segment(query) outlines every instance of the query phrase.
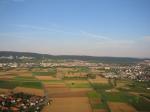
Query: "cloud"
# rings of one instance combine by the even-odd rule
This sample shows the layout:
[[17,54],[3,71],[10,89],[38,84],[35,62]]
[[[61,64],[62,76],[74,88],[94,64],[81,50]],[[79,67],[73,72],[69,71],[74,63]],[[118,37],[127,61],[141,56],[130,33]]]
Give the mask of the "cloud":
[[30,25],[15,25],[16,27],[29,29],[36,30],[44,31],[49,32],[54,32],[68,34],[75,34],[69,31],[66,31],[62,29],[58,29],[54,27],[51,28],[38,26]]
[[[109,37],[101,35],[96,34],[94,33],[88,32],[83,30],[78,32],[73,32],[67,31],[63,29],[58,29],[54,27],[45,27],[30,25],[14,25],[20,28],[23,28],[33,30],[40,32],[40,31],[49,32],[55,32],[61,34],[63,33],[64,34],[69,37],[73,35],[74,36],[79,39],[80,36],[80,41],[79,40],[78,44],[81,42],[83,45],[89,44],[89,42],[94,44],[98,46],[101,45],[105,47],[106,46],[107,48],[111,47],[109,48],[113,47],[114,48],[121,47],[119,48],[124,47],[128,47],[128,49],[130,45],[131,47],[135,42],[133,40],[119,39]],[[70,40],[73,38],[69,39]]]
[[96,34],[83,31],[80,31],[81,34],[86,37],[95,39],[106,40],[110,40],[112,39],[105,36],[99,35]]
[[97,43],[109,46],[117,46],[128,45],[128,46],[133,44],[136,42],[132,40],[123,39],[119,38],[120,39],[105,36],[96,34],[83,31],[80,31],[82,35],[86,38],[89,38],[91,41],[91,39]]

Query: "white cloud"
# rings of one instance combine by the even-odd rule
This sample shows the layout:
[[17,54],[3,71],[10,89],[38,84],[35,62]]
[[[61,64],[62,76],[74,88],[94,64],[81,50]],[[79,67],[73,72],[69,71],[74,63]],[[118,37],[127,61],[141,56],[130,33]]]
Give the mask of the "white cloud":
[[[11,38],[16,37],[16,41],[10,41],[11,43],[14,42],[14,44],[10,47],[6,45],[5,44],[1,45],[1,49],[4,48],[13,48],[15,45],[14,49],[21,49],[29,50],[30,49],[34,51],[43,52],[49,52],[53,54],[68,54],[87,55],[108,56],[122,56],[143,57],[150,57],[150,52],[148,52],[150,48],[150,36],[141,37],[140,39],[130,38],[132,39],[110,37],[104,36],[102,35],[84,31],[85,30],[77,32],[72,32],[60,28],[56,28],[51,26],[47,27],[36,26],[32,25],[14,25],[14,26],[24,30],[25,29],[31,30],[31,32],[16,32],[0,33],[0,40],[5,42],[4,37],[13,37]],[[56,32],[56,36],[57,37],[57,33],[58,35],[63,38],[54,38],[55,36],[52,36],[51,33],[52,32]],[[38,35],[38,32],[44,32],[40,34],[42,35]],[[29,34],[33,31],[32,30],[36,32],[32,34]],[[41,46],[41,43],[44,43],[44,46]],[[23,46],[28,46],[28,49],[27,49]],[[22,38],[17,38],[16,36],[21,37],[22,37]],[[36,44],[31,42],[36,41]],[[16,45],[21,46],[18,48]],[[23,38],[24,39],[22,42],[22,39]],[[50,32],[50,33],[48,33],[46,32]],[[66,34],[64,35],[61,34]],[[18,43],[23,43],[21,44]]]
[[83,31],[80,31],[80,33],[84,36],[88,38],[98,39],[105,40],[110,40],[112,39],[105,36],[99,35],[96,34]]
[[66,31],[62,29],[60,29],[53,27],[44,27],[31,25],[26,25],[22,24],[24,25],[13,25],[20,28],[25,28],[35,30],[37,30],[49,32],[54,32],[61,33],[74,35],[75,34],[69,31]]

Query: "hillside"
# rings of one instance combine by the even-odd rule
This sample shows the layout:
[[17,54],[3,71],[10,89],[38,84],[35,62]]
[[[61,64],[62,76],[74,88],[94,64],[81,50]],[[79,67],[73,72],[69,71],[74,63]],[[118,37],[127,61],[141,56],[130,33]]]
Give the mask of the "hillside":
[[[23,56],[28,57],[34,57],[36,59],[41,59],[45,58],[48,59],[63,60],[63,59],[70,60],[78,60],[89,61],[96,62],[111,63],[134,63],[139,62],[145,60],[143,59],[136,58],[124,57],[102,57],[90,56],[86,56],[70,55],[53,55],[43,54],[35,53],[25,52],[21,52],[5,51],[0,51],[0,57],[9,57],[7,56],[19,57]],[[0,60],[2,60],[1,58]]]

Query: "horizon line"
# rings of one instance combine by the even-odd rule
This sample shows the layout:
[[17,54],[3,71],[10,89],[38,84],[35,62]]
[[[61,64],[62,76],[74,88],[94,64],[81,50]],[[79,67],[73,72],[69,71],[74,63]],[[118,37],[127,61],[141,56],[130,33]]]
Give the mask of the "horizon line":
[[106,56],[102,55],[104,56],[100,55],[102,56],[90,55],[88,55],[84,54],[86,55],[72,54],[56,54],[42,53],[38,52],[26,51],[15,51],[11,50],[13,51],[7,50],[9,51],[6,50],[2,51],[4,50],[0,50],[0,52],[11,52],[24,53],[32,53],[44,55],[58,56],[80,56],[91,57],[95,57],[99,58],[102,57],[115,58],[130,58],[143,59],[150,59],[150,57],[136,57],[132,56],[134,57],[130,56]]

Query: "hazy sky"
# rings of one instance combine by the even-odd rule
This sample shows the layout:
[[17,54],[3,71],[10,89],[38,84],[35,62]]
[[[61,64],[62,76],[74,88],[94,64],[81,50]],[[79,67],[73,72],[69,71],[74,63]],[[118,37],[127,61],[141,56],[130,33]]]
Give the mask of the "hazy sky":
[[0,0],[0,51],[18,51],[35,52],[53,54],[82,55],[105,56],[142,57],[150,57],[150,0]]

